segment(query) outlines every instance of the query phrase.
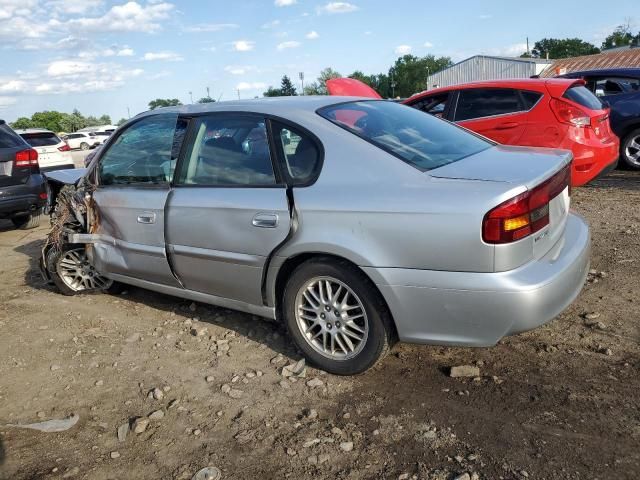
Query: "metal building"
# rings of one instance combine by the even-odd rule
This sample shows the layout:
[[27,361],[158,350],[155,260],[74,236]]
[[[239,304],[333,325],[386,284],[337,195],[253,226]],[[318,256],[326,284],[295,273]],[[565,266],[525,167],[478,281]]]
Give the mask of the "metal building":
[[534,75],[538,75],[548,67],[554,61],[541,59],[476,55],[453,65],[445,69],[428,76],[428,89],[475,81],[516,78],[528,78]]

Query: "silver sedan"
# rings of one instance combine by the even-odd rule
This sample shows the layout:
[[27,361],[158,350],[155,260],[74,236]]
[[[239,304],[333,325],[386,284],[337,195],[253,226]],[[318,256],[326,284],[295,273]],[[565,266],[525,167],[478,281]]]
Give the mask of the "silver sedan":
[[343,97],[294,97],[173,107],[151,111],[135,117],[109,138],[78,182],[59,191],[53,229],[43,253],[42,271],[64,294],[113,289],[116,284],[127,284],[283,321],[294,343],[313,364],[335,374],[357,374],[373,366],[397,340],[415,343],[480,347],[493,345],[504,336],[532,329],[556,317],[580,292],[589,268],[590,233],[584,220],[569,210],[571,152],[500,146],[452,124],[392,102]]

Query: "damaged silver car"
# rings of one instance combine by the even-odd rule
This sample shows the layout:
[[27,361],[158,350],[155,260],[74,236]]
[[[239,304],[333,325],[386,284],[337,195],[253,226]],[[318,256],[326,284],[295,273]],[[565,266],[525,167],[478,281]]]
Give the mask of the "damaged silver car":
[[175,107],[142,113],[123,126],[100,149],[86,171],[49,174],[51,197],[56,199],[51,232],[42,255],[42,272],[65,294],[107,290],[126,284],[283,321],[296,345],[313,364],[335,374],[356,374],[370,368],[397,341],[446,345],[491,346],[507,335],[535,328],[556,316],[578,296],[588,271],[590,238],[588,225],[569,209],[571,152],[500,146],[461,128],[408,107],[391,102],[342,97],[293,97]]

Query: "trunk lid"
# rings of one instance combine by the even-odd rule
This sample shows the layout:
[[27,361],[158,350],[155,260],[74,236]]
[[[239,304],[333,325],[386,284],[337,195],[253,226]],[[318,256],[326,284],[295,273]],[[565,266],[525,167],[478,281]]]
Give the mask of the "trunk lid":
[[541,183],[572,161],[572,155],[570,151],[554,149],[497,145],[458,161],[427,172],[431,177],[471,180],[479,180],[499,182],[522,185],[527,188],[531,188]]

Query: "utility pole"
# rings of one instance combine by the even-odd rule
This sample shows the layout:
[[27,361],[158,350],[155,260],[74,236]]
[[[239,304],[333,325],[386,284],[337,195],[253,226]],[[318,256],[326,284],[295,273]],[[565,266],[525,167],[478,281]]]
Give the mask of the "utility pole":
[[391,80],[390,85],[392,89],[392,98],[395,98],[395,88],[396,84],[394,80],[393,70],[391,70],[390,74],[390,78]]
[[301,82],[301,95],[304,95],[304,72],[299,72],[299,78]]
[[128,105],[127,108],[127,112],[129,120],[131,118],[130,114],[130,110]]
[[526,52],[528,57],[530,56],[529,43],[529,39],[527,35],[526,40]]
[[237,89],[238,100],[242,99],[240,97],[240,89]]
[[207,98],[210,98],[210,89],[208,85],[206,88],[207,94]]
[[193,104],[193,98],[192,91],[189,91],[190,99],[191,104]]

